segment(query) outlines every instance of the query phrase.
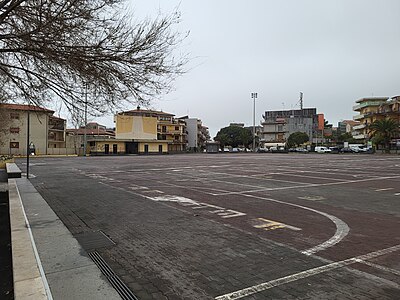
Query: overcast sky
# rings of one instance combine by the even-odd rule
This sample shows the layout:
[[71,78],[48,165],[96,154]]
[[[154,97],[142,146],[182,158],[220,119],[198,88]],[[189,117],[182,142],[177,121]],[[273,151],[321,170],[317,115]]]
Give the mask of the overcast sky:
[[[183,20],[176,29],[183,32],[190,31],[190,35],[184,42],[181,49],[190,53],[192,59],[187,68],[191,70],[175,82],[174,91],[153,103],[152,108],[173,113],[177,116],[187,115],[202,119],[213,137],[221,127],[228,126],[230,122],[242,122],[251,126],[253,114],[250,92],[258,92],[258,99],[256,105],[256,123],[260,122],[264,111],[296,108],[300,91],[304,92],[304,107],[314,107],[336,126],[339,120],[352,118],[356,113],[351,110],[356,99],[371,96],[392,96],[400,93],[400,0],[334,0],[330,1],[308,0],[247,0],[179,0],[127,0],[130,12],[138,19],[156,16],[158,11],[169,14],[178,6]],[[99,119],[104,125],[113,126],[111,117]]]

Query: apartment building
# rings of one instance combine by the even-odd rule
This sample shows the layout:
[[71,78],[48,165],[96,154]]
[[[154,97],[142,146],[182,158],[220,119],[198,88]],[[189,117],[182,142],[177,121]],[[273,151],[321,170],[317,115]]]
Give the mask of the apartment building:
[[210,140],[210,137],[208,131],[208,127],[204,126],[201,120],[196,118],[189,118],[188,116],[183,117],[177,118],[184,123],[186,128],[187,138],[186,137],[187,143],[187,150],[195,152],[199,151],[203,151],[206,147],[206,142]]
[[[267,147],[279,145],[279,146],[284,145],[291,134],[295,132],[305,132],[309,137],[311,141],[316,142],[321,138],[319,132],[321,129],[321,124],[323,130],[323,114],[317,114],[316,108],[304,108],[306,109],[270,111],[265,111],[265,115],[263,115],[264,120],[262,123],[263,129],[261,135],[261,146]],[[322,125],[321,122],[321,115],[322,117]]]
[[77,154],[82,155],[84,151],[84,138],[86,133],[86,139],[87,145],[86,150],[86,154],[95,155],[106,155],[125,154],[125,142],[115,140],[115,133],[113,129],[107,129],[106,126],[99,124],[96,122],[89,122],[86,126],[82,126],[77,129],[66,129],[66,147],[69,149],[74,149],[74,153]]
[[368,140],[370,138],[370,134],[368,126],[372,123],[377,120],[381,120],[387,118],[395,120],[396,122],[400,124],[400,96],[394,96],[390,98],[388,97],[378,97],[362,98],[356,101],[357,105],[353,106],[353,110],[360,113],[352,118],[361,123],[357,126],[353,127],[356,133],[353,137],[362,141]]
[[126,153],[162,153],[181,152],[186,150],[186,135],[185,122],[174,118],[173,114],[152,110],[144,110],[137,106],[137,109],[119,113],[114,116],[114,121],[116,124],[116,140],[126,140]]
[[339,135],[347,133],[350,133],[352,136],[356,134],[353,128],[356,126],[360,125],[360,122],[352,120],[345,120],[338,122],[338,125],[337,132]]
[[66,120],[53,115],[54,111],[34,105],[25,105],[4,103],[0,105],[0,154],[27,155],[27,141],[28,119],[29,112],[29,127],[30,131],[29,135],[30,147],[36,155],[49,154],[57,154],[60,148],[65,149],[66,145],[65,139],[66,133]]
[[182,152],[186,151],[187,139],[186,123],[183,120],[174,118],[174,115],[162,112],[159,112],[157,116],[157,140],[168,141],[168,153],[175,153]]

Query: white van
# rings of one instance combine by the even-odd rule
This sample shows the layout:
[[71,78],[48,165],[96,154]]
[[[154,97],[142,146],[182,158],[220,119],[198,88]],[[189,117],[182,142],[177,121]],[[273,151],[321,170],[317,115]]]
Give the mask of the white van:
[[320,153],[330,153],[332,150],[327,147],[322,146],[319,146],[315,147],[315,152]]

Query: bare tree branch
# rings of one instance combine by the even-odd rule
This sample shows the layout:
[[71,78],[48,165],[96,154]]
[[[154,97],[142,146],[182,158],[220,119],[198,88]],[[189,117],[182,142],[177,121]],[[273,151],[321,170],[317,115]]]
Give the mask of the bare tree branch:
[[2,97],[9,101],[26,99],[41,106],[59,96],[70,109],[81,109],[85,104],[83,93],[85,84],[89,85],[88,104],[94,111],[103,112],[121,105],[127,101],[146,105],[157,95],[168,92],[174,79],[184,72],[183,68],[187,60],[186,56],[175,57],[176,49],[185,37],[174,30],[174,26],[180,22],[180,14],[176,12],[167,16],[162,16],[152,21],[148,20],[132,25],[129,18],[118,13],[123,0],[72,0],[68,1],[48,0],[2,0],[0,6],[0,81],[3,85]]

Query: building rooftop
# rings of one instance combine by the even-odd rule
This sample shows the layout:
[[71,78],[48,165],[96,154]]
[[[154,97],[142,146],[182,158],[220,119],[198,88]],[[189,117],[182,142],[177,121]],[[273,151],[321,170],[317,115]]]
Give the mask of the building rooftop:
[[367,101],[381,101],[383,102],[389,99],[389,97],[364,97],[366,98],[361,98],[357,100],[356,99],[356,103],[361,103]]
[[41,107],[34,105],[15,104],[7,103],[1,103],[0,106],[2,108],[12,110],[35,111],[39,111],[51,113],[54,113],[54,111]]
[[359,121],[349,120],[343,120],[342,123],[348,124],[352,126],[354,126],[360,124],[360,123]]
[[152,114],[162,116],[175,116],[174,114],[168,113],[161,111],[152,110],[142,109],[138,106],[135,110],[124,111],[117,114],[133,114],[137,115],[148,114]]
[[96,129],[88,128],[80,128],[78,129],[66,129],[67,134],[68,133],[72,133],[76,135],[84,135],[86,131],[87,136],[88,135],[94,135],[111,136],[115,136],[115,132],[111,132],[101,128]]

